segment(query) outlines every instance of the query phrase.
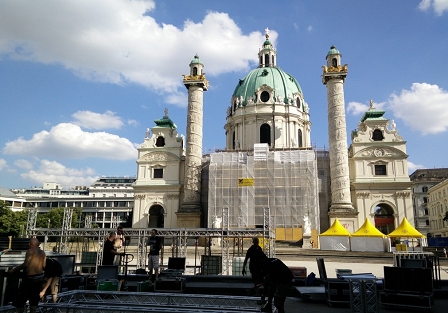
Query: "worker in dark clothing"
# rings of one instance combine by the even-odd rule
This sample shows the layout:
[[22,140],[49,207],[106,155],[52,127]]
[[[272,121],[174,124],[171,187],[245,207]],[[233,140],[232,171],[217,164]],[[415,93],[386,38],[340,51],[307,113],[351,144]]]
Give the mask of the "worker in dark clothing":
[[274,298],[274,304],[278,311],[278,313],[285,313],[284,305],[288,291],[292,288],[292,284],[294,277],[290,269],[280,260],[276,258],[271,258],[264,257],[262,260],[262,270],[264,277],[265,281],[265,285],[269,287],[269,292],[268,301],[266,305],[260,310],[263,312],[272,312],[272,301]]
[[46,264],[44,271],[44,277],[46,280],[45,284],[39,295],[41,299],[45,296],[47,289],[51,286],[50,290],[51,292],[53,304],[57,302],[57,295],[59,291],[59,282],[62,275],[63,271],[61,264],[57,260],[47,257]]
[[114,243],[116,238],[116,234],[115,232],[111,232],[105,241],[103,250],[103,254],[102,265],[114,265],[114,260],[116,255],[124,255],[124,253],[117,252],[114,247]]
[[[260,288],[263,284],[263,277],[261,269],[261,261],[262,257],[266,257],[262,249],[259,245],[259,240],[256,236],[252,240],[253,244],[247,251],[243,264],[242,275],[244,276],[246,273],[246,269],[247,261],[250,260],[249,267],[250,272],[254,283],[254,291],[256,296],[260,296]],[[264,301],[264,295],[258,303],[263,305]]]

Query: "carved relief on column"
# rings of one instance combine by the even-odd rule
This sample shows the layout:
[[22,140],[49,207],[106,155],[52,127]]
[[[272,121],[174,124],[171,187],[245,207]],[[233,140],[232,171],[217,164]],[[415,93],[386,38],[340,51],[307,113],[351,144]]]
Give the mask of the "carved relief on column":
[[332,206],[335,204],[341,204],[347,207],[352,207],[351,203],[350,186],[348,163],[347,136],[346,131],[346,124],[344,104],[343,81],[342,79],[332,79],[327,82],[328,123],[330,148],[330,162],[331,182]]
[[200,203],[201,179],[202,146],[203,126],[203,88],[196,86],[190,86],[189,91],[189,99],[187,125],[186,155],[185,164],[184,195],[184,202]]

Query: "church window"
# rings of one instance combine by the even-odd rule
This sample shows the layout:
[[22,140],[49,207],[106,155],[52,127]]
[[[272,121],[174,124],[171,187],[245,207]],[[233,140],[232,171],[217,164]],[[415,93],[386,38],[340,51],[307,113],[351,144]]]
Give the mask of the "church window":
[[376,129],[373,131],[372,138],[375,141],[380,141],[384,140],[384,137],[382,131],[378,129]]
[[424,186],[426,187],[422,187],[422,192],[428,192],[428,187]]
[[300,128],[298,131],[298,147],[303,147],[302,131]]
[[269,92],[265,91],[263,91],[260,96],[260,100],[263,102],[265,102],[269,101],[270,97],[270,96]]
[[332,65],[333,67],[337,67],[338,63],[337,65],[337,60],[338,59],[334,58],[332,60]]
[[430,222],[429,224],[429,220],[426,220],[426,225],[429,226]]
[[424,213],[426,215],[428,215],[428,210],[429,209],[425,208]]
[[235,142],[236,138],[235,132],[233,132],[232,143],[233,141],[233,150],[235,150],[236,146],[236,140]]
[[269,66],[269,56],[267,53],[265,56],[265,67]]
[[375,165],[375,175],[387,175],[386,166],[387,165]]
[[300,107],[300,98],[296,98],[296,104],[299,109]]
[[270,147],[271,143],[271,137],[270,133],[271,133],[270,127],[268,124],[264,124],[260,126],[260,143],[267,143]]
[[163,136],[159,136],[156,141],[156,145],[157,147],[161,147],[165,146],[165,141]]
[[236,100],[234,101],[233,110],[236,111],[237,107],[237,101]]
[[259,62],[260,64],[259,63],[260,67],[261,67],[263,63],[263,59],[261,55],[260,58]]
[[272,63],[271,61],[272,65],[275,65],[275,57],[276,56],[272,55]]
[[428,203],[428,198],[427,197],[423,197],[423,203]]
[[154,168],[153,171],[153,178],[163,178],[163,168]]
[[193,76],[194,76],[198,75],[198,71],[197,67],[193,67]]

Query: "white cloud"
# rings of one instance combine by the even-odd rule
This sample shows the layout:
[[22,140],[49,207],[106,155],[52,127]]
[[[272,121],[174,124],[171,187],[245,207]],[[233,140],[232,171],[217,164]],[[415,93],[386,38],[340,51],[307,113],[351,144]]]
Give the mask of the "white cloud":
[[21,177],[27,180],[35,183],[41,185],[45,182],[56,182],[62,185],[67,188],[79,185],[90,185],[96,180],[98,176],[93,169],[89,168],[79,170],[79,169],[68,168],[61,164],[55,161],[41,160],[40,164],[38,169],[29,171],[21,174]]
[[310,24],[307,29],[308,32],[310,32],[314,29],[313,28]]
[[24,159],[19,159],[15,161],[14,160],[14,165],[20,168],[25,169],[31,169],[33,168],[33,164],[29,161]]
[[0,171],[4,169],[5,168],[7,168],[7,164],[6,160],[2,159],[0,159]]
[[419,3],[418,8],[423,11],[427,11],[432,6],[434,10],[437,15],[442,15],[444,11],[448,11],[448,0],[423,0]]
[[129,120],[128,119],[127,124],[133,126],[138,126],[139,124],[139,122],[135,120],[131,119],[133,120]]
[[[211,75],[248,69],[251,62],[257,62],[257,51],[264,39],[260,31],[244,34],[234,21],[226,13],[208,12],[202,21],[196,22],[186,20],[182,28],[158,22],[153,16],[154,1],[67,0],[61,1],[28,2],[24,1],[0,1],[0,55],[6,55],[13,59],[27,60],[49,64],[60,64],[77,75],[86,79],[117,84],[136,83],[160,92],[169,93],[184,93],[179,69],[184,69],[184,74],[189,72],[188,64],[197,52],[200,56],[206,73]],[[275,31],[271,31],[270,40],[274,45],[278,35]],[[180,57],[178,51],[184,51]]]
[[137,158],[137,151],[134,146],[128,139],[119,137],[119,136],[104,132],[85,132],[77,125],[69,123],[61,123],[51,128],[51,131],[42,131],[33,135],[29,141],[21,138],[6,143],[2,151],[6,154],[15,155],[32,155],[38,157],[47,156],[69,158],[78,158],[95,157],[108,159],[129,160]]
[[389,99],[389,104],[395,116],[402,119],[407,126],[422,133],[423,135],[430,134],[435,134],[445,132],[448,128],[448,112],[447,108],[448,98],[448,92],[437,86],[425,83],[413,83],[410,90],[402,90],[400,94],[392,94]]
[[88,129],[108,129],[112,128],[114,129],[118,129],[122,127],[124,123],[122,122],[121,117],[115,116],[115,112],[109,111],[109,110],[102,114],[89,111],[78,111],[72,115],[76,120],[72,123]]
[[[351,113],[353,115],[359,115],[363,114],[367,111],[369,110],[370,104],[365,104],[357,102],[349,102],[347,106],[347,113]],[[382,102],[378,103],[373,103],[373,107],[376,109],[382,109],[384,108],[386,103],[385,102]]]
[[423,165],[419,164],[415,164],[409,161],[407,162],[408,166],[408,173],[411,174],[416,170],[419,169],[423,169],[427,168]]

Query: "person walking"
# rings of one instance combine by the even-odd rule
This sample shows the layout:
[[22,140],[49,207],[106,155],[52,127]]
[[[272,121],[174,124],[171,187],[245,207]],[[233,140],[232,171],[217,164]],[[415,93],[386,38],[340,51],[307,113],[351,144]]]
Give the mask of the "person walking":
[[261,312],[272,312],[272,301],[274,298],[274,304],[278,311],[278,313],[285,313],[284,305],[288,291],[292,288],[292,282],[294,281],[294,277],[290,269],[280,260],[276,258],[271,258],[263,257],[261,262],[262,266],[262,270],[266,285],[269,286],[269,292],[268,301],[265,306],[261,310]]
[[[263,256],[266,257],[262,249],[259,245],[259,240],[256,236],[252,238],[253,245],[247,250],[245,258],[243,263],[242,276],[246,275],[246,269],[247,261],[250,260],[249,265],[249,270],[251,274],[254,285],[254,292],[256,296],[260,296],[260,288],[263,284],[263,278],[261,268],[261,261]],[[256,302],[259,304],[264,304],[264,294],[263,294],[260,301]]]
[[149,252],[148,257],[149,280],[152,281],[153,269],[154,271],[155,280],[157,280],[158,276],[159,264],[159,252],[162,248],[162,242],[161,238],[157,236],[157,232],[158,233],[156,229],[152,229],[150,237],[148,239]]
[[116,237],[116,232],[110,232],[107,238],[104,243],[102,265],[114,265],[114,259],[116,255],[123,255],[123,253],[117,252],[114,248],[114,244]]
[[52,302],[55,303],[57,302],[57,295],[59,291],[59,282],[63,272],[61,264],[57,260],[50,258],[46,258],[46,265],[44,271],[44,275],[46,282],[44,286],[39,295],[41,299],[45,296],[47,289],[51,286],[50,290],[52,297]]
[[35,313],[40,299],[39,295],[42,287],[43,278],[44,278],[43,272],[46,265],[46,256],[44,251],[39,248],[40,243],[37,238],[31,238],[29,242],[29,248],[26,253],[24,262],[20,265],[11,269],[10,272],[13,273],[25,268],[26,276],[22,281],[15,299],[13,302],[13,306],[15,306],[18,313],[22,313],[26,302],[29,301],[30,309],[30,313]]

